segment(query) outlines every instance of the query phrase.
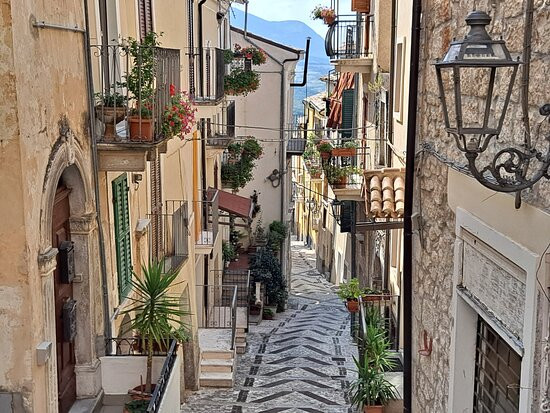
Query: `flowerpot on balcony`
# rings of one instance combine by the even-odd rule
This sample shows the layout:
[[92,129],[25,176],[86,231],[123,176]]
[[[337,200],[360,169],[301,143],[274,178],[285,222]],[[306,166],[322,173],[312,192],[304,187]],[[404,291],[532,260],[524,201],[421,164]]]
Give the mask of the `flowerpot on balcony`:
[[130,140],[137,142],[153,142],[154,130],[154,119],[150,118],[143,118],[139,116],[129,116],[128,120],[130,132]]
[[332,149],[332,154],[333,156],[348,157],[355,156],[356,152],[356,148],[336,148]]
[[365,13],[369,13],[370,11],[370,0],[352,0],[352,4],[351,7],[352,11],[360,12]]
[[323,18],[324,22],[326,25],[330,25],[334,23],[336,19],[336,17],[334,16],[324,16]]
[[336,185],[344,186],[348,184],[349,180],[349,178],[346,174],[346,176],[339,177],[336,181]]
[[110,107],[102,105],[98,105],[95,109],[97,118],[101,120],[101,121],[105,126],[104,137],[103,135],[104,141],[113,141],[117,138],[116,129],[116,125],[124,119],[126,115],[126,107]]
[[346,306],[349,312],[352,313],[357,313],[359,310],[359,304],[357,299],[348,299],[346,302]]
[[325,160],[330,158],[331,154],[331,152],[320,152],[320,155],[322,159],[326,159]]
[[383,413],[384,411],[384,406],[364,406],[363,411],[365,413]]

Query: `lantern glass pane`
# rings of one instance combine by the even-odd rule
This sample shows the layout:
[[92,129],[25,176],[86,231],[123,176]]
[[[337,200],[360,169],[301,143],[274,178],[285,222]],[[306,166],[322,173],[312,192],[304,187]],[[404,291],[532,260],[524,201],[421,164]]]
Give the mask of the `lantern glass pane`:
[[489,63],[493,62],[498,63],[508,62],[507,55],[504,51],[502,44],[496,43],[471,43],[465,47],[463,59],[468,63],[474,63],[478,62],[483,63]]
[[453,44],[455,45],[451,45],[444,58],[442,62],[445,63],[451,63],[455,61],[456,59],[460,59],[461,44]]
[[451,129],[456,129],[457,127],[456,117],[455,94],[454,84],[453,77],[453,72],[452,68],[448,67],[446,68],[441,68],[441,79],[443,87],[445,105],[447,109],[449,124],[447,127]]
[[494,87],[490,87],[493,82],[492,75],[495,68],[479,67],[460,67],[461,83],[462,119],[463,133],[483,134],[494,133],[498,124],[499,117],[495,116],[494,105]]

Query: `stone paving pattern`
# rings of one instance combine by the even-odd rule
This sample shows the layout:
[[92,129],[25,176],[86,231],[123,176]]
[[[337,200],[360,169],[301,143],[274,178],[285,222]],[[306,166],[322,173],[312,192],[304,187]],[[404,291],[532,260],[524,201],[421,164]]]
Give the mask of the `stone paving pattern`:
[[259,326],[251,326],[247,339],[249,344],[246,353],[239,356],[234,389],[201,390],[191,394],[182,407],[181,412],[252,413],[304,412],[313,413],[347,413],[356,411],[349,406],[346,390],[355,373],[352,356],[356,354],[356,347],[350,336],[350,315],[335,294],[335,288],[315,268],[315,252],[303,247],[302,242],[292,242],[292,275],[288,311],[276,314],[275,320],[263,320]]

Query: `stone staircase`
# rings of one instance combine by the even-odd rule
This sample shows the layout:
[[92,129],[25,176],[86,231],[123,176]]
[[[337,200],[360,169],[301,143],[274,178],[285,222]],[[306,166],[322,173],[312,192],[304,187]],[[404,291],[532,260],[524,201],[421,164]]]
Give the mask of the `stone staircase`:
[[244,328],[237,328],[236,331],[235,345],[236,353],[239,354],[244,354],[246,351],[247,342],[246,337],[246,332]]
[[218,350],[220,351],[205,351],[201,352],[200,369],[199,383],[201,387],[220,388],[231,388],[234,384],[235,362],[235,355],[234,351]]

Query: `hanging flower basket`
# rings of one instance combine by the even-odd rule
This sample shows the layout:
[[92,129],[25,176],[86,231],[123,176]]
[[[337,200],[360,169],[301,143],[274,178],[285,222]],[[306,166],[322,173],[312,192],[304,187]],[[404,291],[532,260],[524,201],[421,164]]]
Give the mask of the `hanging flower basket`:
[[351,313],[355,313],[359,312],[359,304],[357,299],[348,299],[346,302],[346,306],[349,312]]

